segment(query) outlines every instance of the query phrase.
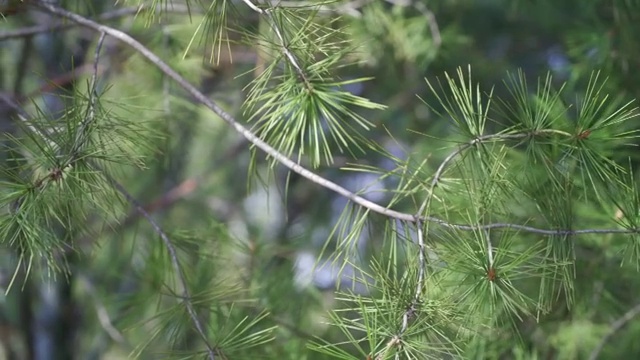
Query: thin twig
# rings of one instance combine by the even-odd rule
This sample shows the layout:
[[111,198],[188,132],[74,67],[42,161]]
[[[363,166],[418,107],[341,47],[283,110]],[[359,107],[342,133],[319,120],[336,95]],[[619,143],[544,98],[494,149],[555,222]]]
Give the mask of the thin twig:
[[82,280],[87,291],[93,300],[99,322],[102,327],[111,339],[118,343],[126,343],[126,340],[122,334],[113,324],[107,310],[96,292],[95,287],[89,278],[81,275],[78,280]]
[[[399,337],[406,332],[410,319],[414,314],[419,303],[423,291],[426,268],[425,245],[421,219],[423,213],[430,205],[434,195],[436,186],[438,185],[444,171],[451,162],[466,150],[474,145],[489,141],[511,139],[520,139],[529,136],[528,134],[492,134],[478,137],[467,143],[461,145],[447,156],[439,166],[431,182],[429,192],[426,198],[415,215],[415,224],[417,231],[419,249],[418,268],[418,278],[416,282],[415,296],[411,303],[403,314],[400,332],[394,336]],[[487,244],[487,253],[490,270],[492,269],[494,261],[493,254],[493,249],[489,235],[489,229],[481,229],[485,233]]]
[[246,5],[254,11],[260,14],[264,14],[264,12],[263,10],[259,8],[249,0],[242,0]]
[[18,97],[22,92],[22,88],[24,84],[24,79],[27,73],[27,69],[29,65],[29,60],[33,51],[33,37],[24,37],[23,42],[19,59],[17,66],[13,89],[14,93]]
[[177,276],[182,288],[182,301],[194,326],[196,331],[203,341],[207,349],[208,357],[211,360],[215,360],[215,352],[206,335],[202,324],[192,303],[192,299],[188,288],[188,284],[178,259],[178,255],[176,249],[168,236],[150,214],[145,209],[143,205],[139,202],[118,182],[102,170],[105,177],[118,192],[123,195],[128,202],[133,205],[136,209],[147,221],[152,227],[155,233],[159,235],[165,246],[169,254],[173,268]]
[[490,235],[490,233],[488,230],[484,230],[485,240],[486,238],[487,250],[487,254],[489,265],[489,270],[493,269],[494,259],[493,250],[494,252],[493,247]]
[[[26,27],[11,31],[4,31],[0,32],[0,41],[32,36],[37,34],[70,29],[77,25],[75,23],[57,22],[52,24],[40,25]],[[152,11],[151,7],[147,5],[142,5],[135,7],[129,7],[117,9],[112,11],[106,12],[97,16],[100,21],[105,21],[112,20],[126,16],[132,15],[136,15],[140,13]],[[186,14],[190,12],[188,6],[173,4],[168,10],[174,13]]]
[[433,41],[433,46],[437,49],[441,46],[442,42],[441,34],[439,28],[436,18],[432,11],[428,9],[426,5],[422,1],[418,1],[414,3],[414,7],[424,15],[427,19]]
[[[415,215],[390,209],[366,199],[324,178],[300,165],[279,152],[242,125],[232,116],[211,100],[169,66],[150,50],[127,34],[119,30],[103,25],[61,8],[42,2],[30,3],[52,14],[66,18],[95,31],[104,32],[133,48],[166,75],[172,79],[197,101],[211,110],[251,143],[284,166],[312,182],[317,184],[342,196],[357,204],[383,216],[407,222],[413,223],[417,220]],[[640,233],[640,229],[615,229],[551,230],[516,224],[506,223],[497,223],[481,225],[471,225],[451,223],[439,218],[419,215],[418,220],[437,224],[446,228],[464,231],[472,231],[494,229],[506,229],[524,231],[544,235],[612,234],[635,234]]]
[[99,56],[106,34],[102,31],[95,50],[95,56],[93,66],[93,72],[90,80],[88,106],[86,114],[81,125],[76,134],[76,137],[70,152],[70,158],[67,164],[68,167],[73,164],[78,158],[80,156],[81,148],[85,146],[90,136],[88,130],[95,120],[95,107],[97,99],[97,76],[98,72]]
[[421,298],[424,287],[424,281],[426,273],[426,245],[424,239],[423,223],[418,217],[414,225],[415,225],[417,233],[418,249],[418,278],[416,282],[416,287],[414,297],[403,314],[402,319],[401,327],[398,333],[394,335],[394,337],[401,338],[403,334],[407,331],[409,325],[409,321],[414,317]]
[[[214,351],[208,340],[201,323],[192,304],[187,282],[178,259],[177,252],[171,241],[161,228],[138,201],[119,183],[114,179],[103,171],[104,175],[114,188],[119,192],[142,214],[162,240],[170,256],[173,267],[182,288],[182,300],[197,332],[202,339],[207,349],[209,360],[215,360]],[[97,90],[96,92],[99,55],[106,33],[102,31],[95,52],[95,58],[93,66],[93,72],[90,84],[89,104],[85,118],[82,123],[71,151],[71,159],[68,164],[72,163],[80,156],[80,150],[85,144],[89,136],[87,130],[95,119],[95,105],[97,97]]]
[[[89,99],[86,113],[78,130],[77,130],[75,139],[71,148],[66,156],[69,156],[64,162],[57,167],[50,170],[43,176],[33,182],[33,187],[38,189],[44,186],[48,183],[57,181],[63,176],[64,172],[76,162],[81,157],[81,149],[89,138],[88,129],[95,119],[96,90],[99,56],[106,34],[102,32],[98,41],[95,51],[93,66],[93,71],[89,87]],[[46,131],[39,129],[35,124],[30,128],[45,140],[49,142],[54,148],[61,150],[62,148],[51,135],[51,131]],[[26,122],[29,116],[23,116],[22,120]]]
[[612,323],[609,331],[601,340],[594,350],[590,354],[589,360],[596,360],[606,344],[616,332],[620,331],[622,328],[634,318],[640,314],[640,304],[638,304],[628,311],[621,317]]
[[272,8],[267,10],[264,10],[258,7],[250,0],[242,0],[246,5],[259,14],[265,16],[269,24],[279,40],[281,49],[283,54],[289,63],[295,70],[299,77],[304,83],[305,87],[310,90],[312,87],[308,77],[303,70],[294,54],[289,49],[289,45],[278,25],[273,14]]
[[423,289],[425,275],[426,263],[425,265],[426,259],[425,255],[426,249],[424,240],[424,236],[422,226],[422,222],[418,219],[415,224],[417,231],[418,242],[419,248],[419,264],[421,265],[418,270],[418,277],[415,296],[415,302],[417,303],[419,299]]
[[346,2],[327,2],[303,1],[293,1],[271,0],[263,0],[263,2],[268,4],[272,7],[295,8],[299,9],[304,8],[312,8],[316,11],[321,12],[331,12],[354,17],[359,18],[363,15],[357,10],[364,6],[369,0],[358,0]]
[[[530,134],[523,133],[511,134],[502,134],[494,134],[484,135],[463,144],[447,156],[439,166],[431,182],[429,192],[429,196],[421,205],[417,213],[420,215],[424,212],[434,193],[436,187],[439,183],[442,177],[444,171],[451,161],[452,161],[466,150],[475,145],[486,141],[501,140],[508,140],[521,139],[530,136]],[[538,135],[544,132],[543,131],[539,131]]]

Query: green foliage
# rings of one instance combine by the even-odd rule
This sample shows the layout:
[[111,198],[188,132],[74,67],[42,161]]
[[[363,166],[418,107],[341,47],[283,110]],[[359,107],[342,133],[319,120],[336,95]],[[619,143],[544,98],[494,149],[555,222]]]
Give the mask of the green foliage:
[[288,157],[295,155],[299,162],[304,157],[309,159],[313,167],[318,167],[322,163],[331,164],[333,160],[333,149],[336,145],[340,152],[362,150],[355,128],[368,129],[373,125],[352,108],[380,109],[384,107],[344,90],[344,86],[363,81],[367,79],[339,80],[335,75],[339,68],[345,66],[343,58],[349,54],[351,46],[339,29],[334,29],[332,22],[316,21],[317,11],[313,8],[275,8],[268,13],[266,34],[261,33],[253,35],[266,64],[263,69],[256,69],[258,75],[252,82],[246,103],[249,120],[256,122],[255,133]]
[[[0,59],[0,85],[12,91],[0,93],[0,202],[1,286],[8,291],[0,309],[0,324],[11,339],[0,338],[0,348],[14,357],[37,358],[35,329],[51,329],[50,353],[60,358],[361,359],[538,359],[626,358],[638,352],[637,291],[640,287],[640,190],[637,177],[639,136],[637,98],[637,2],[415,1],[151,1],[107,3],[97,1],[0,5],[8,33],[0,32],[0,47],[17,38]],[[35,9],[65,21],[67,29],[26,36],[22,33]]]

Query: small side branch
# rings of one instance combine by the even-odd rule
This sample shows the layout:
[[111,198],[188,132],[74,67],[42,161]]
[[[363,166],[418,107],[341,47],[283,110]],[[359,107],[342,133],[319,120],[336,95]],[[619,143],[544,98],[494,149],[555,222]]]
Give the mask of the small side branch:
[[[29,37],[43,33],[72,29],[78,23],[56,22],[51,24],[31,26],[9,31],[0,31],[0,41]],[[135,7],[127,7],[121,8],[98,15],[97,18],[101,21],[107,21],[151,11],[157,11],[157,7],[153,8],[147,5],[142,5]],[[163,8],[163,11],[169,11],[173,13],[184,14],[189,14],[190,9],[186,5],[172,4],[172,6],[167,9]]]
[[442,42],[441,34],[439,28],[436,18],[432,11],[428,9],[426,5],[422,1],[417,1],[414,6],[419,11],[426,17],[430,30],[434,45],[437,49],[441,46]]
[[468,149],[474,146],[488,141],[505,140],[513,140],[526,138],[531,135],[524,133],[518,133],[516,134],[492,134],[479,137],[461,145],[447,156],[439,166],[430,184],[429,195],[421,205],[417,213],[420,215],[425,211],[432,198],[435,189],[439,183],[445,170],[451,162]]
[[101,32],[95,52],[95,56],[93,66],[93,71],[89,87],[89,94],[88,107],[84,118],[79,128],[76,133],[76,137],[70,152],[70,158],[68,161],[66,166],[70,166],[77,160],[80,155],[81,150],[86,144],[90,135],[89,134],[89,130],[95,120],[95,109],[97,97],[97,76],[98,72],[99,56],[106,34],[107,33]]
[[594,350],[590,354],[589,360],[596,360],[606,344],[614,335],[624,327],[632,320],[637,316],[640,315],[640,304],[638,304],[628,311],[621,317],[611,324],[611,326],[608,332],[601,340]]
[[182,300],[196,331],[203,341],[207,349],[208,359],[215,360],[215,351],[213,347],[210,343],[206,335],[202,324],[192,303],[192,299],[188,287],[187,281],[178,259],[178,255],[175,247],[170,239],[160,226],[146,210],[143,205],[139,202],[118,182],[110,176],[103,172],[104,175],[111,184],[128,202],[132,204],[135,208],[147,221],[152,227],[154,231],[162,240],[169,254],[173,268],[178,278],[179,283],[182,288]]
[[413,299],[403,314],[401,328],[399,332],[396,336],[401,337],[407,330],[409,325],[409,321],[414,317],[421,300],[424,287],[424,283],[426,274],[426,246],[424,238],[423,223],[418,218],[415,223],[418,246],[418,277],[416,282],[414,298]]
[[308,77],[300,65],[298,60],[289,48],[289,45],[275,19],[272,9],[263,10],[257,6],[250,0],[242,0],[249,8],[261,15],[266,17],[266,18],[279,41],[281,50],[287,61],[295,70],[298,76],[304,83],[307,89],[311,91],[312,87]]

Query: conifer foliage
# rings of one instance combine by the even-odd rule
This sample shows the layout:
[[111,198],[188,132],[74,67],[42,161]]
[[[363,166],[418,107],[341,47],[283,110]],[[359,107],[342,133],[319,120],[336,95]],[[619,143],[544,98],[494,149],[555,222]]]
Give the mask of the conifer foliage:
[[0,2],[0,130],[0,233],[3,300],[0,307],[2,357],[17,359],[115,358],[298,359],[565,359],[630,358],[639,351],[640,193],[637,174],[640,127],[636,98],[640,92],[634,70],[640,58],[635,40],[640,7],[635,1],[528,1],[326,0],[296,1],[248,0],[28,1]]

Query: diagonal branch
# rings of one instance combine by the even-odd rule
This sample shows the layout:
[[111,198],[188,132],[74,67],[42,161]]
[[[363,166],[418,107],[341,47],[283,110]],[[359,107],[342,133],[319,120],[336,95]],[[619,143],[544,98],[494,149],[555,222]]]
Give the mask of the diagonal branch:
[[307,75],[305,73],[300,65],[298,60],[294,54],[290,50],[287,42],[278,25],[271,9],[264,10],[255,5],[251,0],[242,0],[247,6],[257,13],[266,17],[272,29],[276,35],[280,43],[281,50],[288,62],[295,70],[299,77],[304,83],[307,89],[311,90],[312,86]]
[[610,328],[606,335],[604,336],[596,347],[591,353],[588,360],[596,360],[599,356],[604,347],[608,341],[612,338],[614,334],[620,330],[625,326],[632,320],[637,316],[640,315],[640,304],[637,304],[632,308],[628,311],[621,317],[612,323]]
[[89,139],[89,130],[91,126],[95,121],[97,94],[97,76],[98,72],[99,56],[106,34],[101,32],[95,52],[95,57],[93,65],[93,71],[89,86],[89,90],[88,107],[86,113],[82,122],[77,130],[76,136],[69,154],[70,158],[67,162],[67,167],[72,165],[80,157],[82,149],[86,144]]
[[[423,294],[426,271],[426,245],[424,239],[423,222],[418,218],[416,218],[415,229],[416,227],[418,246],[418,277],[416,283],[414,296],[411,302],[407,307],[402,316],[401,327],[398,333],[393,336],[390,343],[394,343],[393,339],[401,339],[408,329],[410,320],[415,317],[415,313],[420,303]],[[379,356],[375,359],[382,358],[382,357]],[[402,344],[399,342],[395,344]]]
[[[449,164],[466,150],[478,144],[488,141],[495,140],[520,139],[525,138],[531,135],[526,133],[519,133],[515,134],[496,134],[484,135],[470,141],[461,145],[444,159],[436,171],[430,185],[429,195],[421,205],[417,213],[419,215],[425,211],[433,196],[436,187],[439,183],[445,170]],[[541,131],[538,133],[542,133],[545,131]]]
[[430,216],[419,216],[390,209],[368,200],[325,178],[305,168],[287,157],[258,137],[253,132],[242,125],[231,115],[220,107],[170,67],[155,54],[139,42],[124,32],[101,24],[66,10],[47,3],[33,1],[33,5],[47,12],[70,20],[80,25],[98,32],[103,32],[115,38],[131,47],[142,55],[162,72],[177,83],[198,102],[210,109],[242,136],[255,146],[292,171],[313,182],[342,196],[359,205],[384,216],[412,223],[419,221],[434,223],[447,228],[465,231],[471,231],[497,229],[507,229],[523,231],[544,235],[612,234],[635,234],[640,233],[640,229],[595,229],[573,230],[552,230],[511,223],[495,223],[483,225],[471,225],[451,223],[439,218]]
[[[55,23],[25,27],[10,31],[0,31],[0,41],[32,36],[43,33],[61,30],[66,30],[74,27],[75,23],[59,22],[55,22]],[[97,16],[98,20],[105,21],[112,20],[131,15],[136,15],[142,13],[154,11],[159,11],[158,7],[154,8],[147,5],[142,4],[135,7],[126,7],[103,13]],[[190,10],[187,6],[177,4],[173,4],[167,9],[163,9],[163,11],[169,11],[173,13],[188,14]]]
[[172,265],[182,288],[182,299],[185,307],[198,335],[201,337],[207,349],[208,359],[215,360],[215,352],[206,335],[202,324],[193,305],[186,278],[179,262],[177,252],[175,247],[170,239],[160,226],[146,210],[142,204],[136,199],[118,182],[102,170],[102,172],[106,178],[116,190],[124,196],[127,201],[133,205],[136,209],[147,221],[152,227],[155,233],[159,235],[165,246],[169,254]]

